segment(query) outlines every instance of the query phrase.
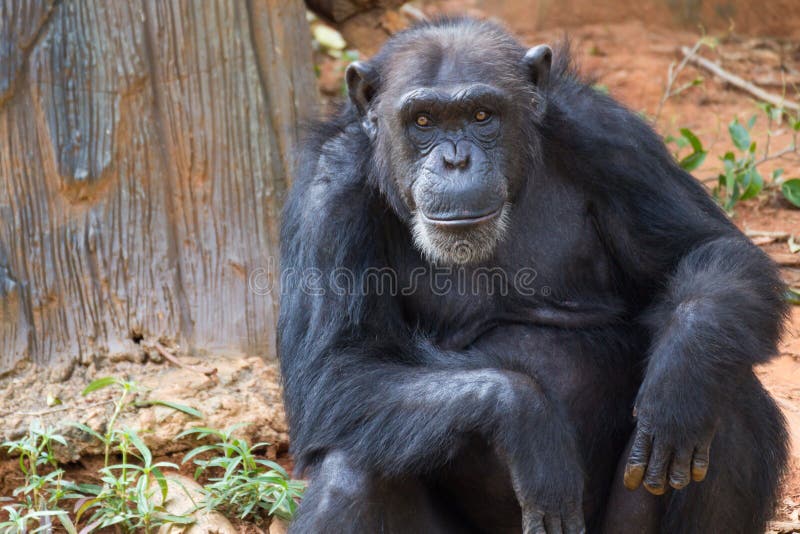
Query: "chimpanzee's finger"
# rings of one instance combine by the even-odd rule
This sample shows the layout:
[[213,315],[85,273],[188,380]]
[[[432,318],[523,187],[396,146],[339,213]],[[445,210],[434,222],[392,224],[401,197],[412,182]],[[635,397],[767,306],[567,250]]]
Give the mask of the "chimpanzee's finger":
[[655,441],[643,482],[644,486],[651,494],[658,495],[662,495],[666,492],[666,487],[667,470],[671,459],[672,453],[671,448],[667,446],[656,437]]
[[630,490],[634,490],[639,487],[643,479],[648,462],[650,457],[652,445],[652,437],[649,433],[639,429],[636,434],[626,465],[623,479],[625,487]]
[[683,448],[675,452],[670,468],[669,477],[669,485],[675,489],[681,489],[688,485],[691,479],[690,474],[692,459],[692,449]]
[[523,512],[523,534],[547,534],[544,523],[544,513],[537,511]]
[[545,517],[545,525],[547,534],[563,534],[561,518],[558,514],[547,514]]
[[562,519],[562,522],[564,534],[585,534],[585,527],[582,507],[580,505],[566,514]]
[[710,449],[710,441],[707,443],[699,446],[695,448],[691,466],[691,475],[693,480],[697,482],[703,481],[706,477],[709,465]]

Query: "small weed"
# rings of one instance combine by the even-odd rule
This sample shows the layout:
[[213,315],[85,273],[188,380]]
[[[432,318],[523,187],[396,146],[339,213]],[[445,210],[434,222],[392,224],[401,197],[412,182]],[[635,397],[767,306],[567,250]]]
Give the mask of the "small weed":
[[[62,480],[64,472],[59,466],[53,451],[54,444],[68,445],[63,436],[55,433],[52,429],[43,427],[40,421],[34,420],[30,425],[28,433],[21,439],[0,444],[11,455],[19,454],[19,466],[24,478],[23,485],[15,489],[12,494],[20,503],[3,507],[10,519],[0,523],[0,532],[40,532],[52,530],[52,519],[57,519],[66,531],[73,534],[76,530],[67,513],[59,508],[59,501],[66,496],[65,491],[71,484]],[[31,524],[36,525],[33,530],[29,530]]]
[[[114,402],[115,408],[102,435],[84,424],[74,423],[76,427],[97,439],[104,445],[104,465],[99,471],[101,484],[82,484],[72,485],[72,492],[65,497],[77,499],[76,510],[76,522],[80,522],[84,514],[91,513],[82,533],[117,525],[127,531],[149,533],[154,528],[170,523],[187,524],[194,522],[191,517],[169,514],[162,504],[167,500],[168,486],[162,468],[178,469],[178,465],[167,462],[153,462],[152,453],[138,434],[132,428],[116,429],[116,422],[120,414],[131,406],[151,404],[160,404],[197,417],[201,416],[200,412],[190,407],[166,401],[135,401],[132,397],[138,390],[136,383],[113,377],[103,377],[92,382],[84,389],[83,396],[112,385],[120,388],[120,395]],[[154,498],[156,491],[150,483],[154,481],[160,490],[161,504],[156,504]],[[110,464],[111,452],[120,455],[120,463]]]
[[[202,491],[204,495],[203,505],[210,509],[216,509],[243,519],[255,516],[264,512],[285,519],[291,519],[295,512],[299,500],[302,496],[305,486],[303,482],[290,479],[285,470],[275,462],[258,457],[254,451],[269,444],[260,442],[250,447],[246,440],[233,437],[233,432],[244,425],[236,425],[224,431],[208,428],[193,428],[182,433],[178,437],[193,435],[198,439],[212,438],[217,442],[196,447],[185,456],[182,463],[192,460],[196,467],[195,478],[207,471],[214,473],[221,472],[221,476],[211,476]],[[198,456],[205,453],[212,453],[209,460],[198,459]]]
[[[728,213],[732,213],[737,202],[754,198],[767,189],[780,190],[784,198],[794,205],[800,207],[800,177],[787,180],[782,179],[783,169],[777,169],[772,173],[770,182],[765,180],[759,169],[764,163],[797,154],[800,150],[797,140],[800,129],[800,116],[791,116],[783,109],[761,102],[758,106],[767,116],[770,123],[764,149],[760,156],[757,144],[751,137],[751,130],[758,119],[758,115],[753,115],[746,123],[742,123],[736,118],[728,125],[728,131],[734,150],[727,151],[720,159],[723,167],[717,178],[712,192],[715,198]],[[666,136],[665,143],[677,146],[674,155],[680,166],[688,172],[694,171],[705,161],[708,154],[697,135],[688,128],[681,128],[679,136]],[[787,120],[792,130],[792,140],[786,148],[772,154],[769,147],[772,136],[772,127],[776,121]],[[684,155],[686,147],[691,147],[691,153]]]
[[[73,486],[75,492],[66,496],[77,499],[76,512],[76,522],[80,521],[84,515],[91,512],[84,531],[90,531],[118,525],[130,532],[150,532],[155,528],[165,524],[189,524],[193,522],[192,517],[174,515],[167,512],[163,505],[169,492],[163,468],[179,469],[177,465],[169,462],[153,462],[152,453],[135,431],[131,429],[114,429],[109,439],[114,451],[120,454],[120,464],[106,465],[99,470],[101,484],[82,484]],[[157,491],[150,482],[154,481],[160,492],[161,504],[156,504],[154,497]],[[103,441],[105,437],[90,431],[97,438]]]
[[[0,510],[6,520],[0,522],[0,532],[14,534],[53,532],[56,520],[67,534],[79,534],[76,525],[83,524],[80,534],[111,529],[118,532],[152,532],[162,525],[194,523],[192,516],[171,514],[165,508],[169,487],[163,470],[179,468],[175,463],[154,461],[152,452],[134,429],[116,427],[119,416],[133,406],[162,405],[195,417],[203,417],[196,409],[174,402],[155,400],[135,400],[139,389],[135,383],[114,377],[103,377],[92,382],[83,391],[84,395],[109,387],[119,388],[119,396],[114,401],[114,410],[102,433],[80,423],[72,424],[104,444],[104,465],[99,469],[97,483],[89,484],[66,481],[53,451],[54,444],[67,445],[65,438],[42,426],[38,420],[33,422],[27,435],[20,439],[0,444],[9,454],[18,455],[24,483],[13,491],[13,498],[0,498],[0,501],[12,501]],[[222,473],[203,488],[203,507],[230,513],[242,518],[255,517],[265,513],[287,519],[291,518],[304,489],[304,482],[291,480],[281,465],[257,456],[255,450],[265,447],[265,442],[249,446],[246,440],[233,437],[235,426],[225,431],[203,428],[190,429],[177,437],[195,435],[197,439],[214,438],[217,442],[195,448],[186,455],[184,462],[194,458],[198,475],[207,470],[212,474]],[[75,500],[73,515],[60,506],[64,499]],[[211,459],[201,460],[196,456],[210,452]]]

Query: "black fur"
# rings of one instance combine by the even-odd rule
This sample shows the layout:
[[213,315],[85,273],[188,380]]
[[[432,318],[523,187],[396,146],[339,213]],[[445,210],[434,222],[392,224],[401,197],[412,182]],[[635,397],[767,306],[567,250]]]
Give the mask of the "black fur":
[[[588,531],[621,532],[649,522],[664,532],[764,532],[787,458],[785,425],[751,368],[775,355],[786,307],[776,266],[737,230],[697,181],[677,166],[659,138],[637,115],[578,79],[565,49],[556,51],[547,87],[528,87],[521,60],[526,49],[494,24],[458,18],[420,26],[393,37],[370,63],[380,77],[376,100],[388,83],[410,88],[429,85],[448,57],[439,41],[460,42],[473,62],[459,73],[466,81],[477,77],[516,92],[522,121],[514,138],[504,137],[498,149],[522,182],[513,199],[509,230],[490,260],[438,275],[415,248],[409,228],[409,208],[397,186],[398,156],[365,132],[363,115],[351,103],[312,129],[302,151],[296,180],[285,207],[281,238],[283,289],[279,326],[279,346],[292,446],[299,472],[310,474],[312,483],[292,532],[518,532],[542,511],[550,532],[561,532],[550,520],[560,517],[566,533],[576,506],[582,506]],[[635,404],[640,430],[675,449],[695,446],[702,436],[715,430],[707,479],[657,497],[624,489],[617,468],[636,429]],[[523,292],[509,279],[486,277],[478,293],[431,289],[435,284],[473,278],[490,267],[510,274],[533,268],[535,295]],[[645,503],[639,518],[625,512],[629,498]],[[421,68],[398,72],[398,62],[410,56]],[[350,278],[347,290],[332,281],[336,272]]]

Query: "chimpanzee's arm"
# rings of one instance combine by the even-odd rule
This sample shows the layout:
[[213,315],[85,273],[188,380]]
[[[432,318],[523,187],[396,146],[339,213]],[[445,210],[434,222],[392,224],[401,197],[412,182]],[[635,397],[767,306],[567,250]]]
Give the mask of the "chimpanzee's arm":
[[566,531],[579,530],[582,524],[581,504],[583,479],[572,430],[558,406],[549,403],[535,382],[523,374],[481,367],[480,355],[445,354],[423,339],[416,338],[402,320],[396,295],[375,293],[361,284],[366,269],[387,267],[383,258],[382,212],[374,209],[373,193],[357,178],[358,163],[345,163],[334,154],[357,154],[360,149],[348,146],[349,136],[339,136],[340,147],[319,147],[322,156],[315,168],[302,170],[285,208],[281,235],[283,283],[279,327],[279,350],[293,451],[299,470],[333,450],[343,451],[355,467],[384,476],[411,476],[433,471],[454,455],[465,438],[474,435],[484,436],[507,460],[530,533],[545,519],[544,513],[562,517]]
[[600,233],[624,273],[619,286],[640,309],[634,310],[650,329],[651,342],[644,379],[636,401],[637,432],[625,476],[626,487],[636,488],[642,481],[651,493],[664,493],[667,483],[676,488],[704,479],[709,460],[709,450],[721,404],[735,397],[735,386],[754,366],[776,354],[786,308],[783,285],[775,265],[728,220],[699,183],[676,165],[661,141],[638,117],[597,95],[591,121],[572,117],[583,129],[571,148],[573,161],[592,161],[593,169],[571,168],[576,176],[591,177],[596,200],[593,205]]
[[698,244],[682,257],[667,282],[665,289],[654,302],[647,319],[653,335],[645,377],[636,402],[639,428],[626,472],[625,482],[628,487],[637,487],[642,480],[651,493],[661,494],[666,490],[667,480],[673,488],[683,488],[691,480],[704,480],[709,461],[709,449],[720,404],[734,398],[736,386],[753,365],[765,361],[775,354],[785,308],[782,287],[774,266],[762,252],[741,236],[729,236]]

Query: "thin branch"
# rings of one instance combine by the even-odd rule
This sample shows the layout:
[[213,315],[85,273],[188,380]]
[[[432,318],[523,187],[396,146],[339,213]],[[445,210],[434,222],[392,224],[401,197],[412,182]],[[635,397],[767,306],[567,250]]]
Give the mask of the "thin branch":
[[681,47],[681,51],[687,61],[710,72],[734,86],[754,96],[759,100],[773,104],[774,106],[795,111],[800,111],[800,104],[785,99],[777,95],[770,93],[739,77],[725,70],[715,63],[705,58],[694,54],[693,50],[686,47]]
[[781,158],[787,155],[799,152],[798,151],[798,147],[794,143],[787,147],[782,150],[768,156],[766,156],[754,162],[754,166],[758,166],[765,162]]
[[177,366],[185,369],[205,375],[211,378],[215,378],[218,371],[216,368],[211,368],[198,365],[192,365],[181,362],[177,357],[172,354],[162,345],[158,342],[154,342],[154,347],[159,353],[163,357]]
[[790,233],[783,231],[775,231],[753,230],[746,230],[745,233],[746,236],[752,238],[759,237],[763,237],[772,238],[776,240],[788,240],[791,235]]
[[697,53],[700,47],[704,44],[704,40],[698,40],[691,49],[683,47],[682,50],[686,49],[688,53],[677,66],[674,61],[670,63],[668,72],[667,83],[664,93],[660,99],[653,121],[653,125],[657,124],[661,114],[664,105],[671,96],[674,96],[672,92],[672,87],[683,69],[684,69],[690,57]]

